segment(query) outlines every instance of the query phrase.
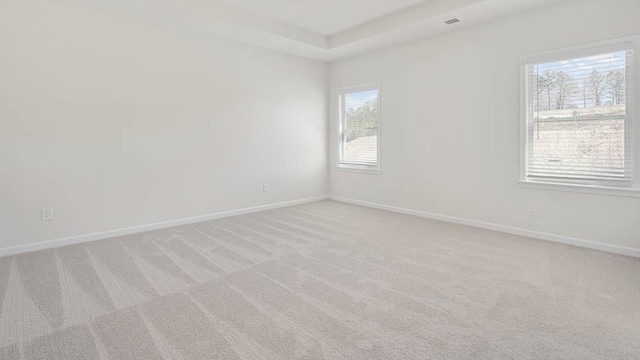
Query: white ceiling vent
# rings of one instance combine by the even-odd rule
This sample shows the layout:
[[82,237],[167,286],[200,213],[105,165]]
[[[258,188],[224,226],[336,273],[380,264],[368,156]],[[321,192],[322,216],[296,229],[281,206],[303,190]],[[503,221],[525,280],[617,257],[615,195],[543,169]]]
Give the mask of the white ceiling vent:
[[448,20],[444,22],[445,24],[450,25],[457,23],[461,22],[460,21],[458,18],[454,18],[449,20]]

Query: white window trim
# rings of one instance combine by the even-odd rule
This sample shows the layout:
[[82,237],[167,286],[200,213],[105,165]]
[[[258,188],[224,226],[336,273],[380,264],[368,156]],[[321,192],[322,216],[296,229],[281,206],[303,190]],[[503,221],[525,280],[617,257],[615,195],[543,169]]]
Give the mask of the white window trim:
[[[520,127],[519,178],[518,183],[524,188],[597,194],[616,196],[640,197],[640,36],[632,36],[623,38],[588,44],[523,56],[520,59]],[[634,180],[630,187],[612,187],[605,184],[588,184],[536,181],[527,179],[527,152],[528,140],[527,117],[527,91],[526,66],[533,63],[540,63],[564,60],[568,58],[576,58],[588,56],[598,52],[602,53],[619,51],[634,49],[634,60],[629,88],[629,97],[627,101],[627,110],[629,118],[631,135],[633,139],[631,146],[631,152],[634,158],[632,175]]]
[[[338,141],[337,164],[336,166],[338,170],[367,174],[381,174],[382,172],[381,159],[382,161],[381,150],[381,93],[380,84],[376,82],[359,85],[339,88],[337,91],[338,104],[337,108],[338,130]],[[377,127],[377,157],[376,166],[371,166],[356,164],[341,164],[343,146],[343,125],[342,110],[343,112],[341,97],[346,94],[351,93],[369,91],[372,90],[377,90],[377,118],[378,122]]]

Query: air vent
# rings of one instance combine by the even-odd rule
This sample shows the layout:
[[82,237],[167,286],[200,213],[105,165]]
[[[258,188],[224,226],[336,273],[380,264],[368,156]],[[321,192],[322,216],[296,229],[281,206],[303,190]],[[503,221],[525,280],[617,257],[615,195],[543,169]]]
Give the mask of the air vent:
[[460,21],[458,18],[454,18],[449,20],[448,20],[444,22],[445,24],[450,25],[457,23],[461,22]]

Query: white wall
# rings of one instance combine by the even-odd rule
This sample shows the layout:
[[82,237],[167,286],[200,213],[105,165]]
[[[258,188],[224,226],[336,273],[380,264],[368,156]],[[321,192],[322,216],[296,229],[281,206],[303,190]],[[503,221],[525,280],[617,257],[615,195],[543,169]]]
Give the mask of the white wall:
[[[639,0],[596,0],[574,1],[331,65],[329,75],[326,65],[206,37],[162,29],[114,15],[80,9],[56,0],[5,0],[0,3],[0,248],[205,214],[320,195],[327,193],[327,116],[330,121],[330,190],[333,195],[640,249],[640,199],[519,188],[516,181],[518,175],[519,109],[518,59],[520,55],[639,33]],[[336,170],[336,111],[327,112],[327,81],[330,77],[330,105],[334,107],[338,87],[374,82],[381,83],[383,174],[367,175]],[[56,212],[54,222],[40,222],[39,208],[52,206]],[[528,215],[524,205],[530,200],[537,203],[537,214]],[[272,193],[262,194],[262,183],[271,183]]]
[[[517,185],[519,161],[519,56],[527,54],[640,33],[640,0],[582,0],[566,2],[484,25],[461,30],[416,43],[332,64],[330,68],[331,109],[330,186],[333,195],[359,200],[559,235],[614,245],[640,249],[640,198],[619,197],[521,188]],[[346,172],[335,168],[337,157],[337,135],[336,88],[373,82],[381,82],[382,175],[370,175]],[[537,203],[537,213],[532,215],[526,212],[526,201]]]
[[[114,15],[75,8],[57,0],[3,0],[0,4],[0,248],[58,238],[196,216],[226,210],[299,199],[327,194],[327,90],[328,66],[243,45],[154,27]],[[40,208],[54,207],[55,221],[40,222]],[[271,184],[271,193],[262,193],[263,182]]]

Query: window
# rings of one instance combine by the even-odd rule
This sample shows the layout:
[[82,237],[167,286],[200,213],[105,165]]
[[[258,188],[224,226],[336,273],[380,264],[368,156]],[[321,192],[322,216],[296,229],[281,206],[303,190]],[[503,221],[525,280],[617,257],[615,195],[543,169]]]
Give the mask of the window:
[[338,167],[365,170],[380,170],[379,146],[380,142],[379,133],[379,91],[376,85],[345,89],[339,92],[340,146]]
[[633,109],[636,102],[633,93],[635,84],[634,42],[613,45],[585,48],[522,58],[523,84],[523,111],[521,171],[521,182],[601,188],[638,190],[635,144],[637,140]]

